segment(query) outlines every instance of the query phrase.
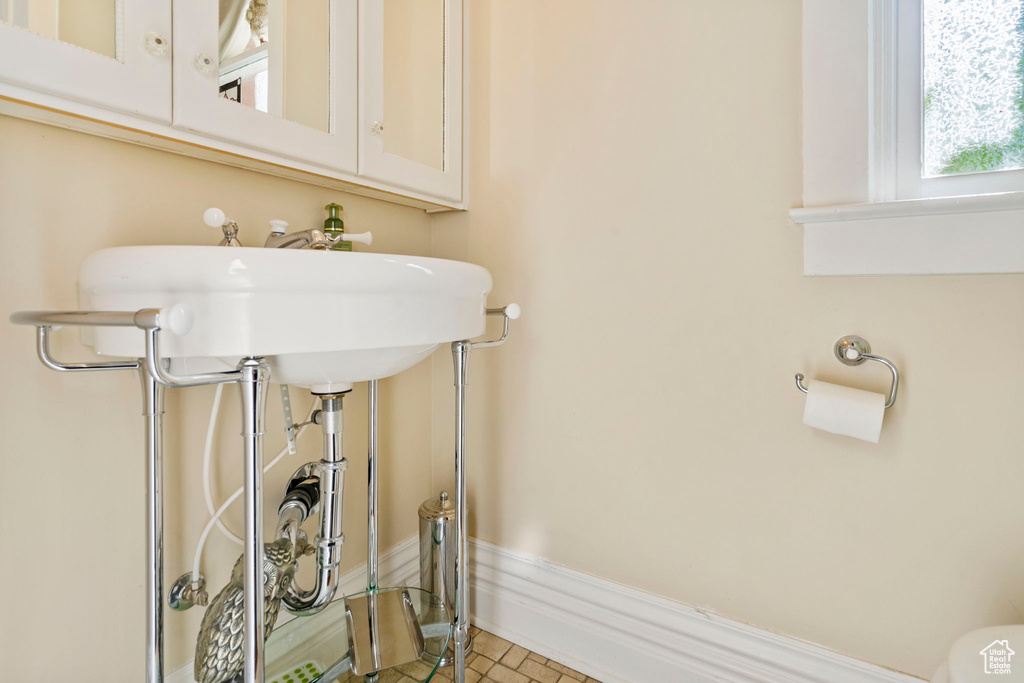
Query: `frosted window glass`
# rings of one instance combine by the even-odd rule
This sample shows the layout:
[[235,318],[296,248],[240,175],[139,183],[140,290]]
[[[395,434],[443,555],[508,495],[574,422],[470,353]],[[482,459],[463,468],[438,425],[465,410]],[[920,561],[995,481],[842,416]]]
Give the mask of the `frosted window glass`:
[[923,177],[929,177],[961,173],[1008,169],[1024,167],[1024,22],[1024,0],[923,0]]

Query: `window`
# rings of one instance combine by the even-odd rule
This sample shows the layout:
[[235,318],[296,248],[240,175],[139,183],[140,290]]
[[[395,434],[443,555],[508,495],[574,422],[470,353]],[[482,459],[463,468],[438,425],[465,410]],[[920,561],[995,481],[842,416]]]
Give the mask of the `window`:
[[874,275],[1024,272],[1024,0],[803,0],[803,207],[790,210],[792,220],[803,227],[805,275]]
[[898,84],[896,130],[898,164],[895,198],[906,199],[1024,190],[1024,122],[1024,0],[900,0],[897,16],[896,64]]
[[262,112],[268,112],[270,104],[268,83],[269,79],[269,45],[264,43],[255,47],[250,48],[222,63],[219,76],[220,92],[222,97],[238,102]]
[[1024,52],[1024,4],[1018,0],[1003,0],[991,3],[983,12],[973,3],[923,0],[923,176],[930,177],[971,172],[1024,168],[1024,116],[1022,96],[1022,59]]

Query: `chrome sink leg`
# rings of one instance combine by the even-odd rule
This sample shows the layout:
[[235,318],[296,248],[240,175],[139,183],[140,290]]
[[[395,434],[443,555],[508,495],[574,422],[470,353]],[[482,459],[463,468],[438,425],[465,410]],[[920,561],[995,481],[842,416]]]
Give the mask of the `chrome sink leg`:
[[517,319],[521,313],[520,307],[513,303],[501,308],[486,309],[486,316],[502,316],[503,330],[500,338],[484,341],[474,342],[467,340],[452,342],[456,395],[456,435],[455,439],[456,517],[455,605],[455,628],[454,641],[455,661],[453,674],[455,683],[465,683],[467,646],[470,642],[469,632],[470,610],[468,552],[468,506],[466,481],[465,438],[466,429],[465,402],[470,351],[474,348],[490,348],[503,345],[508,337],[510,320]]
[[244,581],[244,683],[264,683],[265,667],[264,655],[263,526],[263,442],[265,412],[270,369],[263,358],[246,358],[239,363],[242,412],[242,435],[244,442],[244,477],[245,537],[243,571]]
[[163,421],[165,388],[154,379],[141,363],[139,371],[143,393],[143,414],[145,421],[147,495],[146,530],[147,565],[148,569],[146,588],[146,644],[147,664],[146,677],[147,683],[163,683],[163,482],[162,425]]
[[456,478],[456,534],[457,544],[455,568],[455,625],[454,644],[455,660],[453,672],[455,683],[465,683],[466,669],[466,647],[469,637],[469,621],[470,609],[468,583],[468,517],[466,493],[465,456],[465,397],[469,357],[472,343],[468,341],[458,341],[451,344],[455,371],[456,409],[455,474]]
[[378,451],[379,447],[378,436],[378,416],[379,394],[378,380],[372,380],[368,383],[369,415],[368,442],[368,547],[367,580],[369,590],[375,590],[378,586],[378,542],[377,533],[378,529],[377,520],[378,496]]
[[[378,526],[377,522],[378,506],[378,470],[379,466],[378,455],[379,450],[378,431],[379,386],[378,380],[370,380],[368,384],[368,537],[367,582],[368,590],[376,590],[378,586]],[[365,683],[375,683],[380,680],[378,672],[371,672],[363,677]]]

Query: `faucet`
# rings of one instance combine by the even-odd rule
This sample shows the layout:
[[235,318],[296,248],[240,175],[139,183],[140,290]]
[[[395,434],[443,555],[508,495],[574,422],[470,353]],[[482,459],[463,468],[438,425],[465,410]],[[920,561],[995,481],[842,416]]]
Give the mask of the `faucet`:
[[313,249],[323,250],[330,249],[338,238],[332,238],[328,236],[320,229],[312,229],[298,232],[286,233],[288,224],[285,220],[275,219],[270,221],[271,231],[264,244],[264,248],[287,248],[294,249],[306,247]]
[[331,249],[338,241],[359,242],[369,245],[372,243],[372,233],[368,232],[360,233],[343,233],[335,237],[328,236],[324,230],[316,228],[299,232],[287,233],[288,222],[280,219],[270,220],[271,234],[267,237],[264,247],[269,248],[300,248],[307,247],[313,249],[324,250]]
[[[323,229],[313,229],[297,232],[287,233],[288,222],[280,219],[270,220],[271,231],[264,244],[264,248],[286,248],[291,249],[308,248],[318,250],[329,250],[339,241],[358,242],[368,245],[372,244],[372,233],[343,233],[336,237],[328,236]],[[237,223],[226,216],[224,212],[217,208],[209,208],[203,214],[203,221],[211,227],[221,227],[225,238],[218,245],[238,247],[242,246],[237,237],[239,227]]]
[[227,217],[223,211],[215,207],[211,207],[204,212],[203,219],[206,224],[211,227],[221,227],[224,237],[218,246],[241,247],[242,245],[237,238],[239,227],[235,221]]

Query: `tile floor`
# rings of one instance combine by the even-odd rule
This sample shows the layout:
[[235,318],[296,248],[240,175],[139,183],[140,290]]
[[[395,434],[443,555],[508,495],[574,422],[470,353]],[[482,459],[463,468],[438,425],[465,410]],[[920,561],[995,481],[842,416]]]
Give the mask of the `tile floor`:
[[[599,682],[555,661],[547,659],[520,646],[471,626],[474,637],[473,651],[468,658],[466,683],[599,683]],[[451,667],[440,670],[436,677],[443,681],[451,680]]]
[[[468,658],[466,683],[601,683],[596,680],[558,663],[475,627],[470,628],[474,636],[473,651]],[[431,670],[419,661],[382,673],[379,683],[414,683],[422,680]],[[452,666],[439,670],[432,680],[442,683],[452,680]]]

